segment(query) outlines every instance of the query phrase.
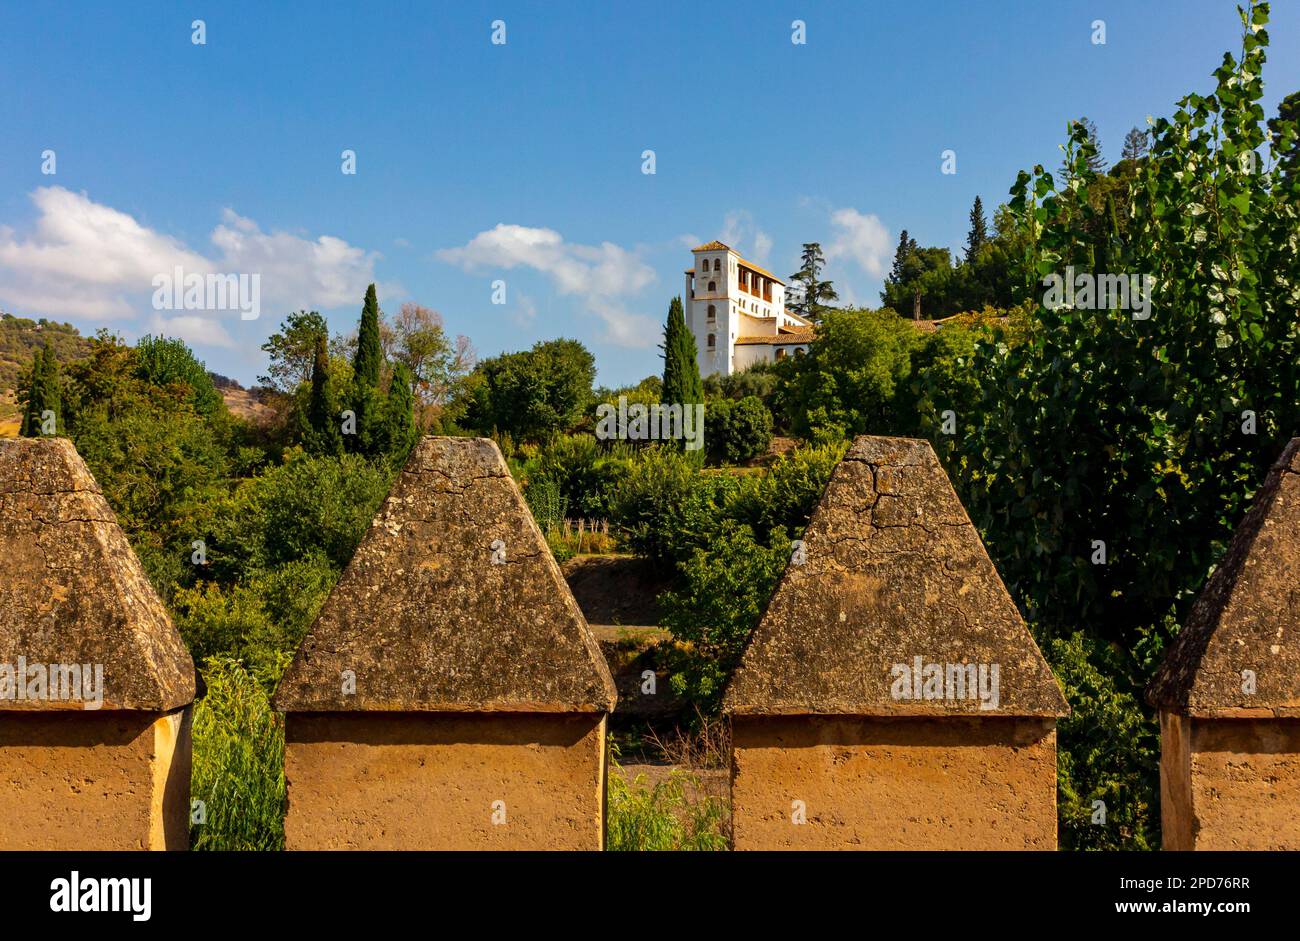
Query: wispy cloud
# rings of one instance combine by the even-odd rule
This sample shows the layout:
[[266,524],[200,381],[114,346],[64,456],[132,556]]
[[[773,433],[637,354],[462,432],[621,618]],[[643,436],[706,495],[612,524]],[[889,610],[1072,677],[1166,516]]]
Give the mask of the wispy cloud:
[[873,214],[864,214],[853,208],[843,208],[832,211],[831,222],[836,231],[832,240],[825,249],[825,257],[829,260],[847,259],[855,263],[863,270],[875,277],[883,277],[892,262],[893,245],[888,231],[879,218]]
[[726,214],[719,240],[749,256],[754,261],[766,264],[773,244],[772,238],[758,226],[751,212],[747,210],[734,210]]
[[654,270],[633,253],[611,242],[589,245],[566,242],[560,233],[551,229],[499,223],[492,229],[478,233],[464,246],[439,250],[435,254],[437,258],[471,273],[526,267],[547,275],[559,293],[582,298],[585,308],[605,323],[606,339],[616,344],[634,347],[649,347],[657,343],[658,321],[627,309],[627,298],[638,293],[656,279]]

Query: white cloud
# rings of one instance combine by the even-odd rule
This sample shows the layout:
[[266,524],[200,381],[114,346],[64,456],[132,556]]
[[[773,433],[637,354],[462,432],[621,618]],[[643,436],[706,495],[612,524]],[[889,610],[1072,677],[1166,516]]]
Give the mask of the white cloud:
[[[180,266],[186,274],[260,274],[262,306],[272,310],[305,307],[329,308],[358,303],[374,276],[374,264],[379,256],[330,235],[309,239],[283,231],[263,232],[257,223],[227,208],[211,234],[212,253],[192,249],[182,241],[144,226],[129,214],[58,186],[37,188],[30,196],[38,215],[29,235],[20,238],[12,227],[0,225],[0,302],[13,311],[27,314],[76,316],[96,320],[131,320],[152,309],[153,279]],[[212,311],[167,318],[153,312],[150,329],[165,329],[199,344],[223,346],[233,344],[227,331],[212,318],[238,318],[238,313]]]
[[751,213],[746,210],[733,210],[725,215],[722,231],[718,237],[721,241],[735,249],[740,250],[754,261],[766,264],[773,242],[772,238],[757,226]]
[[634,254],[608,241],[594,246],[566,242],[556,230],[498,223],[493,229],[478,233],[464,246],[436,251],[435,256],[470,273],[524,267],[546,274],[561,294],[581,297],[588,311],[604,321],[607,340],[620,345],[638,347],[653,346],[658,340],[658,323],[652,318],[628,311],[624,298],[639,292],[655,280],[655,271]]
[[892,262],[893,247],[888,231],[875,214],[864,214],[853,208],[844,208],[833,211],[831,221],[837,232],[825,251],[826,260],[846,258],[856,262],[863,270],[876,277],[882,277]]
[[166,317],[156,314],[149,321],[150,332],[160,335],[178,338],[190,344],[229,348],[233,348],[237,345],[219,321],[208,317],[193,315]]

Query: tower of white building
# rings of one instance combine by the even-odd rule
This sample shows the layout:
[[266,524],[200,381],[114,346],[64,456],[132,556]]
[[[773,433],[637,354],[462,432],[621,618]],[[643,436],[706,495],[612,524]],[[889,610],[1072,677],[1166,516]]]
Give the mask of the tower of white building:
[[685,272],[684,300],[686,321],[696,340],[697,360],[701,375],[732,374],[760,362],[768,362],[807,351],[813,329],[810,322],[785,308],[785,283],[765,268],[746,260],[726,244],[716,240],[693,248],[694,266]]

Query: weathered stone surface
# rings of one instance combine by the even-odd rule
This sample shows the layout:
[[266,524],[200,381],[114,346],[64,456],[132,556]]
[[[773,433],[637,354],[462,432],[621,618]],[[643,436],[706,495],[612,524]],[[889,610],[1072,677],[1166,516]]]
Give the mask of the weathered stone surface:
[[[859,437],[835,471],[803,537],[806,560],[790,562],[728,688],[723,708],[734,715],[829,714],[884,716],[980,715],[1057,717],[1069,713],[1061,690],[1015,607],[930,445],[917,439]],[[999,699],[996,709],[981,708],[979,698],[895,699],[893,665],[912,664],[917,656],[926,663],[998,665]]]
[[10,712],[0,717],[0,851],[183,850],[189,846],[192,706],[162,714],[134,711]]
[[[276,708],[288,712],[429,711],[436,712],[603,712],[612,709],[616,691],[603,657],[494,443],[486,439],[427,437],[419,443],[285,675],[275,696]],[[344,692],[345,671],[355,674],[355,695]]]
[[476,715],[385,712],[348,715],[293,713],[286,720],[285,769],[289,804],[285,822],[286,850],[600,850],[603,846],[605,759],[605,715],[591,712],[554,715],[528,713]]
[[[1047,718],[788,716],[733,716],[732,822],[736,850],[1053,850],[1057,847],[1055,719]],[[795,801],[804,821],[795,824]]]
[[[1148,689],[1148,701],[1159,709],[1193,717],[1300,717],[1300,439],[1295,439],[1285,448],[1236,533],[1224,557],[1193,606],[1185,626],[1172,645]],[[1254,692],[1247,692],[1246,670],[1254,673]]]
[[[166,712],[191,703],[196,693],[194,664],[95,482],[70,441],[51,438],[0,439],[0,664],[16,665],[21,657],[29,664],[87,664],[103,666],[103,710],[136,710]],[[0,710],[83,709],[81,701],[0,698]]]

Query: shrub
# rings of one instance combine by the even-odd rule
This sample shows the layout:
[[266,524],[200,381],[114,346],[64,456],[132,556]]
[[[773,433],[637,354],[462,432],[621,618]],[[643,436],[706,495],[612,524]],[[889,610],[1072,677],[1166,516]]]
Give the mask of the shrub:
[[720,463],[740,463],[762,454],[770,446],[773,426],[772,415],[758,397],[748,396],[735,402],[725,399],[715,399],[706,404],[706,430],[705,441],[710,458]]
[[682,645],[669,657],[670,683],[674,692],[695,704],[705,715],[716,713],[727,679],[738,663],[746,643],[790,557],[789,542],[783,530],[774,530],[766,547],[757,541],[748,528],[728,520],[706,548],[698,548],[681,568],[685,583],[682,589],[666,593],[661,600],[664,609],[663,624]]

